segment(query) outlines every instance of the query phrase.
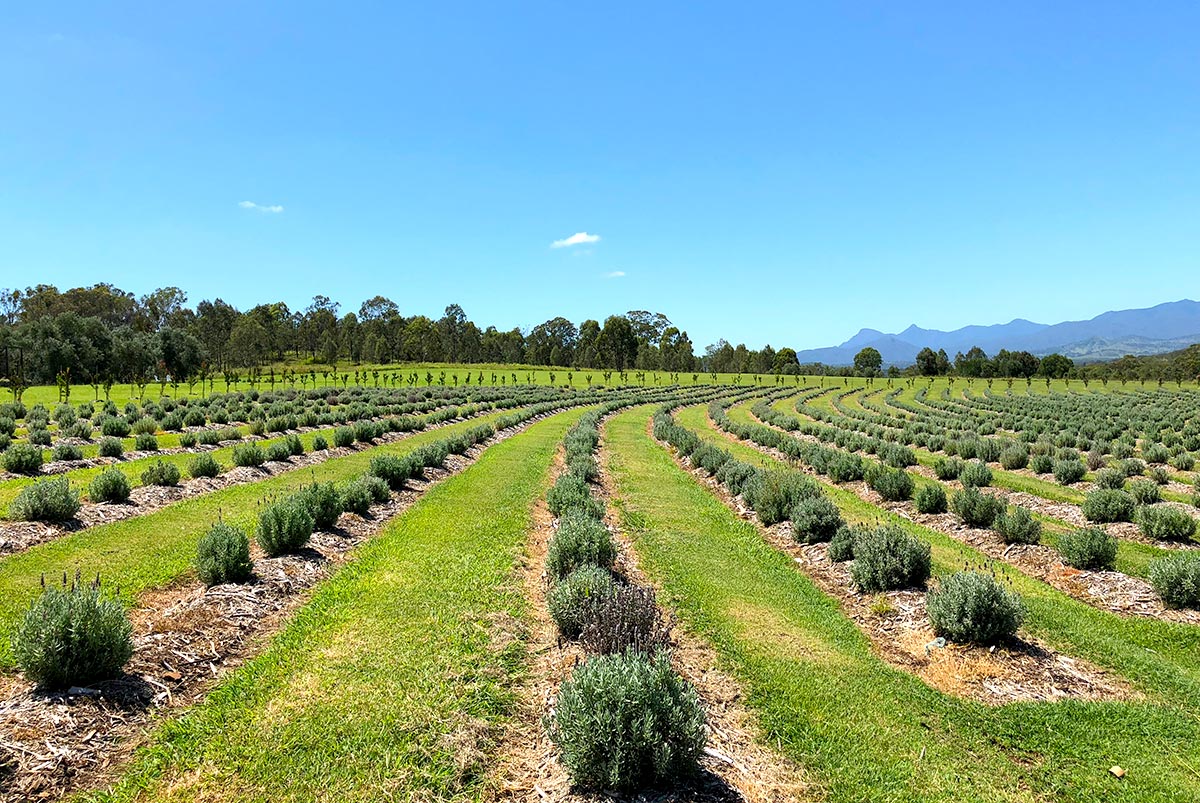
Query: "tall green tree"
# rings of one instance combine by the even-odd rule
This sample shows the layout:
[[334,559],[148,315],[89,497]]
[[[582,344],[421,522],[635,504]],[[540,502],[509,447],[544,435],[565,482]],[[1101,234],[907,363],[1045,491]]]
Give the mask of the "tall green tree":
[[192,332],[200,342],[210,365],[216,370],[224,370],[227,366],[229,343],[233,328],[240,316],[236,309],[219,298],[212,301],[200,301],[196,308],[196,315],[191,327]]
[[1074,367],[1074,361],[1058,353],[1053,353],[1046,356],[1041,359],[1039,369],[1042,376],[1058,379],[1068,376]]
[[789,347],[784,347],[779,350],[776,355],[775,360],[774,372],[780,374],[786,374],[790,375],[799,373],[799,363],[797,353],[795,350]]
[[572,322],[562,316],[551,319],[533,328],[526,338],[526,350],[529,361],[534,364],[568,366],[573,364],[576,346],[578,341],[578,331]]
[[589,319],[584,321],[579,328],[577,345],[576,349],[575,366],[583,368],[600,368],[599,342],[601,327],[598,321]]
[[921,349],[916,356],[915,361],[915,366],[919,374],[923,376],[934,376],[938,374],[937,365],[937,354],[928,346]]
[[157,332],[160,363],[169,376],[179,380],[183,380],[199,371],[202,361],[202,346],[199,340],[185,330],[166,327]]
[[882,367],[882,355],[876,348],[868,346],[860,350],[856,355],[854,359],[854,369],[859,375],[866,376],[878,376]]
[[638,342],[630,322],[626,317],[613,315],[605,320],[598,342],[598,349],[603,366],[619,370],[625,370],[633,366],[637,356]]

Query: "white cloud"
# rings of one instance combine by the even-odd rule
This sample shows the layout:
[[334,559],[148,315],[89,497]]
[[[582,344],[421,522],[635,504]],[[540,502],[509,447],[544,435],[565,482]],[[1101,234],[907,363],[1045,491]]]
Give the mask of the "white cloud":
[[266,213],[278,214],[284,211],[283,205],[260,205],[250,201],[246,200],[239,202],[238,206],[244,209],[251,209]]
[[598,242],[601,239],[599,235],[593,235],[586,232],[578,232],[566,238],[552,241],[550,248],[558,248],[569,247],[582,244],[590,244]]
[[626,272],[617,270],[619,271],[613,271],[605,274],[605,278],[608,279],[621,278],[626,276]]

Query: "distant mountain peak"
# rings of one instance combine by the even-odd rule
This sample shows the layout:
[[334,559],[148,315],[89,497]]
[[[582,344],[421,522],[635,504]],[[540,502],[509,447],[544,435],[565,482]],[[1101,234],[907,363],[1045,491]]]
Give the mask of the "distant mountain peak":
[[970,325],[952,331],[928,330],[912,324],[898,334],[889,334],[873,328],[864,328],[839,346],[801,351],[798,356],[801,362],[821,362],[831,365],[849,365],[858,351],[868,345],[879,349],[886,363],[903,367],[911,364],[920,348],[944,349],[950,357],[976,346],[993,356],[999,349],[1026,350],[1038,355],[1061,351],[1080,361],[1106,359],[1117,343],[1128,346],[1133,354],[1154,354],[1179,348],[1179,343],[1200,333],[1200,303],[1183,299],[1146,308],[1105,312],[1087,321],[1069,321],[1051,325],[1015,318],[1006,324]]
[[841,344],[841,348],[850,348],[856,346],[860,348],[873,341],[887,336],[884,332],[874,329],[868,328],[862,328],[851,338]]

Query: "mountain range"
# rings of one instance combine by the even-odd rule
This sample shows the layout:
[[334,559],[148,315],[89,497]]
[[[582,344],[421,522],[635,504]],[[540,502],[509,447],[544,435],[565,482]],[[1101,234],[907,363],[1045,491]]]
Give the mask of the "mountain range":
[[1200,301],[1180,300],[1142,309],[1110,311],[1085,321],[1070,321],[1049,325],[1018,318],[1006,324],[973,325],[950,331],[924,329],[914,325],[894,335],[866,327],[840,345],[801,351],[797,354],[801,363],[819,362],[832,366],[851,365],[858,351],[869,346],[880,350],[885,365],[907,366],[914,363],[917,353],[926,346],[936,350],[943,349],[951,359],[977,345],[992,357],[1000,350],[1028,351],[1038,356],[1058,352],[1080,363],[1114,359],[1129,354],[1140,356],[1167,352],[1200,342]]

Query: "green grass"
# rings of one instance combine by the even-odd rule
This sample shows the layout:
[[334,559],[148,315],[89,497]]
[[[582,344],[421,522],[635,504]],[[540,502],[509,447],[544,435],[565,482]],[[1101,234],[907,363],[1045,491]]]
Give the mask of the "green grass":
[[512,709],[511,684],[523,668],[524,648],[519,638],[507,639],[496,627],[510,629],[526,615],[526,605],[512,571],[531,523],[532,504],[548,487],[548,470],[559,441],[584,410],[572,410],[534,424],[529,430],[489,449],[476,464],[432,490],[357,552],[354,560],[321,586],[265,653],[231,675],[202,704],[160,730],[112,792],[92,797],[98,800],[237,800],[242,801],[477,800],[482,782],[473,756],[473,734],[494,728]]
[[[533,374],[533,384],[550,384],[549,373],[556,373],[555,385],[567,385],[567,373],[573,373],[572,386],[586,387],[586,375],[592,374],[594,384],[603,383],[603,368],[573,368],[529,365],[428,363],[379,365],[355,365],[343,362],[337,366],[338,373],[349,373],[352,388],[356,369],[369,375],[361,386],[375,387],[372,370],[406,377],[414,371],[421,377],[417,387],[426,387],[425,375],[432,372],[437,387],[439,374],[445,372],[446,386],[453,386],[453,377],[463,379],[469,372],[474,379],[482,372],[489,386],[492,372],[510,378],[516,372],[520,384],[526,384],[528,375]],[[1043,380],[1036,380],[1028,390],[1022,380],[1013,384],[1013,395],[1041,396],[1064,393],[1113,392],[1156,389],[1155,382],[1142,386],[1134,381],[1123,389],[1119,382],[1110,382],[1107,387],[1095,381],[1086,390],[1080,380],[1053,380],[1048,389]],[[879,389],[887,387],[885,378],[877,378],[869,385],[867,379],[859,377],[813,376],[800,378],[800,384],[838,388]],[[145,387],[144,399],[157,399],[164,395],[174,397],[198,397],[227,392],[224,380],[218,376],[211,391],[198,385],[191,391],[182,383],[176,392],[169,383],[163,392],[157,382]],[[54,384],[29,387],[22,398],[27,407],[41,402],[52,410],[59,402],[59,390]],[[278,378],[284,368],[304,373],[311,369],[317,372],[317,388],[334,387],[327,383],[322,373],[330,366],[289,361],[274,364]],[[105,400],[102,388],[98,394],[89,384],[72,385],[70,403],[77,405],[86,401],[101,403]],[[135,386],[122,382],[111,387],[111,400],[120,405],[143,398]],[[951,386],[947,377],[934,378],[928,393],[935,398],[947,387],[959,395],[968,388],[963,378]],[[928,378],[920,378],[913,387],[906,387],[904,379],[896,380],[895,387],[902,388],[901,398],[914,401],[916,392],[930,385]],[[740,374],[719,373],[715,384],[732,384],[739,378],[742,385],[753,384],[753,371]],[[698,373],[696,384],[714,384],[709,373],[696,371],[681,373],[681,384],[692,385],[692,373]],[[250,382],[243,381],[229,386],[230,391],[252,390]],[[981,379],[971,389],[980,395],[988,385]],[[774,385],[774,375],[763,374],[763,387]],[[1007,386],[1003,380],[998,380],[993,387],[994,392],[1003,392]],[[260,391],[271,390],[270,384],[264,380],[256,386]],[[275,390],[287,389],[292,386],[278,379]],[[1191,381],[1183,383],[1183,389],[1196,389],[1200,385]],[[619,385],[617,372],[613,370],[610,385]],[[3,392],[0,401],[12,400],[11,392]],[[665,384],[670,372],[657,371]],[[796,383],[796,376],[785,376],[788,385]],[[634,384],[634,371],[630,371],[628,385]],[[1168,383],[1164,389],[1176,390],[1175,383]],[[294,389],[303,390],[304,386],[297,380]]]
[[[877,659],[862,633],[784,555],[769,547],[752,524],[741,521],[684,471],[646,434],[646,408],[614,416],[606,430],[609,466],[617,486],[617,506],[648,571],[664,587],[666,600],[679,612],[686,626],[711,641],[727,668],[746,686],[749,705],[759,713],[768,744],[776,744],[810,770],[829,801],[1191,801],[1200,796],[1200,778],[1192,767],[1200,731],[1195,712],[1197,689],[1194,671],[1173,666],[1164,654],[1148,657],[1160,670],[1133,667],[1144,646],[1127,644],[1112,657],[1148,688],[1154,702],[1021,704],[995,708],[951,698]],[[1059,634],[1069,626],[1047,611],[1058,606],[1067,618],[1081,617],[1084,606],[1042,596],[1030,600],[1037,635]],[[850,517],[876,519],[878,511],[831,493]],[[942,570],[964,554],[951,544],[937,543],[934,551]],[[1108,645],[1128,638],[1129,630],[1088,635]],[[733,450],[741,458],[760,463],[762,455],[743,446]],[[1111,624],[1115,617],[1093,617],[1082,630]],[[1130,771],[1121,781],[1106,772],[1116,762]],[[1189,631],[1168,628],[1158,647]],[[729,447],[723,436],[710,430],[701,435]],[[1194,636],[1179,650],[1196,652]]]
[[[180,432],[157,432],[156,438],[160,450],[180,448]],[[99,440],[106,436],[97,431],[93,433],[91,442],[80,445],[80,450],[84,459],[96,458],[99,454]],[[119,438],[126,452],[135,451],[136,436]],[[244,438],[249,434],[249,427],[245,425],[236,425],[230,424],[227,428],[236,429],[241,432]],[[53,459],[53,447],[43,448],[43,458],[47,463]],[[60,431],[57,425],[52,425],[48,430],[53,433],[56,441],[60,435]],[[23,428],[18,428],[17,433],[18,438],[24,439],[28,432]]]
[[297,470],[256,482],[234,486],[184,500],[145,515],[69,534],[0,560],[0,667],[12,667],[10,636],[13,625],[39,591],[41,576],[55,577],[65,571],[72,574],[78,568],[87,578],[99,574],[106,588],[119,587],[122,599],[131,605],[142,591],[166,585],[190,571],[199,539],[218,517],[252,532],[259,504],[273,496],[285,495],[316,479],[325,482],[344,482],[365,472],[372,457],[378,454],[406,454],[422,446],[506,414],[500,412],[416,434],[395,443],[371,448],[329,460],[307,470]]
[[[337,373],[349,373],[348,387],[355,387],[354,374],[356,370],[363,374],[358,387],[383,387],[383,374],[398,374],[402,380],[395,389],[408,390],[407,377],[414,372],[420,376],[415,388],[440,387],[443,372],[445,387],[454,387],[457,377],[461,387],[469,373],[473,386],[482,372],[485,387],[491,387],[491,374],[506,378],[508,386],[512,386],[512,375],[517,374],[517,384],[568,386],[586,388],[589,374],[593,385],[624,386],[641,386],[636,377],[637,369],[627,370],[627,381],[621,381],[615,369],[550,366],[483,364],[417,363],[372,366],[341,364]],[[190,392],[187,384],[181,384],[176,391],[169,383],[163,391],[157,382],[146,386],[144,395],[128,383],[113,385],[110,399],[120,406],[129,401],[156,400],[164,396],[175,398],[199,398],[228,392],[224,380],[218,376],[211,390],[198,384]],[[754,373],[720,373],[714,381],[710,373],[700,371],[680,372],[680,384],[684,386],[740,383],[744,386],[754,384]],[[310,367],[317,372],[316,389],[342,389],[341,381],[327,383],[323,373],[329,366],[288,364],[276,364],[277,380],[273,390],[287,390],[294,387],[278,378],[285,367],[306,374]],[[22,399],[28,408],[40,402],[52,411],[59,402],[59,391],[56,385],[39,385],[26,389]],[[77,405],[90,401],[98,405],[106,401],[102,388],[98,397],[91,385],[74,385],[71,392],[70,404]],[[653,385],[655,374],[663,386],[670,383],[670,372],[646,370],[647,386]],[[229,392],[252,390],[256,387],[243,380],[228,387]],[[761,374],[761,386],[772,386],[775,379],[773,374]],[[267,380],[257,383],[257,390],[265,392],[273,389]],[[12,400],[11,392],[0,393],[0,402]],[[786,376],[789,385],[797,382],[796,376]],[[305,387],[297,380],[294,389],[301,392]],[[371,373],[376,370],[380,372],[379,385]],[[427,374],[432,374],[432,383],[426,384]],[[608,381],[603,378],[606,371],[612,373]],[[864,379],[853,379],[860,386]],[[315,388],[310,381],[308,390]]]
[[[992,467],[993,486],[1016,492],[1023,492],[1051,501],[1078,505],[1083,499],[1083,493],[1061,485]],[[1145,578],[1149,564],[1154,560],[1171,554],[1172,550],[1138,542],[1121,539],[1114,568],[1132,576]],[[1063,520],[1036,513],[1034,517],[1044,523],[1043,542],[1051,546],[1056,546],[1059,534],[1077,529]],[[754,400],[729,407],[727,412],[731,420],[743,423],[764,424],[748,410]],[[937,457],[927,450],[911,447],[921,465],[931,468]],[[772,403],[773,408],[795,415],[792,399],[785,398]],[[914,482],[918,487],[924,484],[941,484],[936,480],[913,473]],[[695,413],[689,410],[684,413],[693,424],[701,423]],[[830,448],[839,448],[832,444],[824,444]],[[874,458],[864,455],[868,460]]]
[[[1030,610],[1025,629],[1066,652],[1109,666],[1142,687],[1144,691],[1187,706],[1194,712],[1200,712],[1200,627],[1112,614],[1082,603],[1002,562],[993,561],[970,546],[871,504],[847,489],[818,480],[823,490],[851,523],[885,523],[897,525],[931,543],[934,574],[956,571],[968,565],[988,564],[1021,594]],[[676,420],[696,432],[704,440],[716,443],[746,462],[777,466],[781,463],[713,428],[702,405],[682,409]]]
[[[145,469],[159,461],[176,465],[183,476],[187,476],[187,465],[199,452],[176,452],[122,460],[105,465],[71,470],[55,476],[67,476],[75,488],[85,493],[88,485],[95,476],[111,468],[116,468],[128,476],[134,488],[141,485],[140,475]],[[8,507],[22,489],[51,475],[41,475],[33,477],[12,477],[0,482],[0,508],[7,514]],[[306,452],[311,452],[314,439],[321,435],[332,448],[334,431],[337,427],[315,429],[302,433],[295,433],[304,446]],[[232,456],[235,447],[231,445],[206,451],[226,470],[233,466]],[[239,443],[256,443],[265,450],[272,444],[284,440],[288,434],[283,433],[260,439],[239,441]],[[160,447],[165,449],[164,436],[159,436]],[[428,418],[427,414],[412,417],[424,420]]]

